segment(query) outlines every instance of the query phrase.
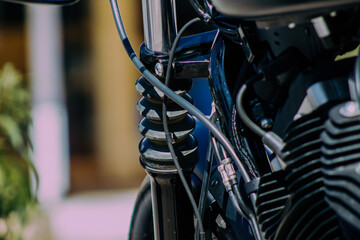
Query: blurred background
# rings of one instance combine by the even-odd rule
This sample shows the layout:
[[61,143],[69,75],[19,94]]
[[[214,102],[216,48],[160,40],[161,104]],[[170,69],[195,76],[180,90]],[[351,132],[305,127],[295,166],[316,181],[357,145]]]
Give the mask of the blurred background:
[[[108,1],[90,0],[83,0],[73,6],[53,7],[36,5],[26,6],[0,1],[0,67],[10,61],[23,76],[32,94],[32,108],[33,122],[32,133],[34,144],[33,159],[40,176],[39,199],[46,212],[44,229],[48,228],[48,235],[42,234],[41,239],[104,239],[124,239],[129,226],[131,210],[136,194],[136,189],[146,174],[139,164],[138,144],[141,138],[136,128],[140,118],[136,110],[136,102],[139,97],[134,88],[134,84],[139,75],[127,57],[119,40]],[[132,44],[136,50],[142,41],[141,1],[118,1]],[[119,230],[121,224],[125,230]]]
[[[33,85],[34,75],[34,61],[39,53],[34,49],[34,45],[46,46],[49,40],[53,40],[54,31],[35,33],[37,21],[43,22],[50,21],[59,25],[49,27],[59,30],[57,42],[60,51],[55,56],[55,65],[62,68],[62,75],[57,86],[63,84],[65,95],[56,100],[61,104],[63,100],[67,110],[69,135],[69,171],[70,171],[68,192],[75,192],[85,190],[137,187],[144,176],[144,172],[138,163],[138,151],[137,146],[140,139],[137,129],[139,118],[135,107],[138,96],[135,91],[134,84],[139,75],[126,56],[118,37],[108,1],[87,0],[68,7],[26,6],[0,1],[0,67],[7,62],[12,62],[20,72],[24,74],[29,86]],[[142,41],[142,26],[140,1],[118,1],[134,48],[138,47]],[[49,91],[45,85],[35,85],[45,91]],[[50,67],[42,64],[41,69]],[[50,11],[51,17],[45,14]],[[59,79],[55,74],[54,78]]]

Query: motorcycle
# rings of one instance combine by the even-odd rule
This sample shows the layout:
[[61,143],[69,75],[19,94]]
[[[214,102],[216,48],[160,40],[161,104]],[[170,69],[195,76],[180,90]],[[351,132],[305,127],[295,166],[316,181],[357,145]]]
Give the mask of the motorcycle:
[[[141,187],[135,205],[128,239],[268,239],[272,240],[295,239],[360,239],[360,96],[360,58],[356,54],[360,39],[360,0],[308,0],[304,1],[264,0],[204,0],[201,4],[196,0],[190,0],[191,5],[198,17],[191,20],[177,32],[177,17],[182,18],[182,12],[176,13],[176,0],[142,0],[145,42],[140,48],[140,58],[136,55],[127,36],[116,0],[109,0],[120,38],[130,58],[143,76],[136,81],[136,90],[143,96],[136,107],[144,118],[139,124],[139,130],[144,137],[139,146],[141,164],[148,174]],[[207,91],[204,87],[190,95],[189,90],[201,78],[207,78],[211,99],[203,104],[212,106],[209,116],[202,113],[192,99]],[[195,24],[205,24],[215,30],[197,32],[186,37],[182,35]],[[33,0],[32,2],[71,3],[66,0]]]
[[[189,1],[199,17],[189,21],[178,33],[176,22],[176,2],[163,0],[142,0],[145,42],[140,48],[140,58],[136,56],[127,37],[116,0],[110,0],[119,35],[130,58],[143,76],[136,83],[136,90],[143,96],[136,107],[144,118],[138,126],[144,138],[139,145],[141,166],[149,173],[140,190],[133,213],[129,239],[340,239],[360,239],[360,183],[359,179],[360,135],[360,58],[354,52],[359,44],[359,0],[268,1],[226,0],[206,0],[200,4],[195,0]],[[207,78],[212,98],[212,112],[206,117],[194,104],[189,91],[197,78]],[[192,25],[201,22],[216,29],[183,37],[184,32]]]
[[[347,53],[359,46],[359,0],[287,1],[205,0],[202,5],[195,0],[190,1],[199,18],[193,19],[177,33],[175,1],[142,0],[145,42],[140,49],[140,59],[135,54],[128,40],[117,5],[116,0],[110,0],[115,20],[122,42],[130,57],[143,76],[136,83],[136,89],[142,96],[137,107],[143,118],[138,127],[144,138],[140,143],[140,163],[148,173],[137,198],[130,230],[130,239],[193,239],[253,239],[360,239],[359,129],[360,58]],[[194,105],[189,95],[192,79],[207,78],[213,102],[211,116],[205,116]],[[200,21],[212,26],[217,30],[182,37],[187,27]],[[207,128],[211,134],[201,134],[200,128]],[[208,141],[206,155],[200,146]]]

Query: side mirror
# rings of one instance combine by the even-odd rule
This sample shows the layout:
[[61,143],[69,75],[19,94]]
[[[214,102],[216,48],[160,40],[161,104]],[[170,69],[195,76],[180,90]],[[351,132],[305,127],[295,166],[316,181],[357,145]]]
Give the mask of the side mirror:
[[75,3],[79,1],[80,0],[4,0],[4,1],[16,3],[21,3],[25,4],[30,3],[49,4],[58,5],[66,5]]

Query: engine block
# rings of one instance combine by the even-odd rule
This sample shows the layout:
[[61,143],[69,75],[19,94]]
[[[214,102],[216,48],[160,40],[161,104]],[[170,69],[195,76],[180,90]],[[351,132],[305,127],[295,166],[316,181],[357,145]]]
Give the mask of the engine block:
[[[336,214],[325,199],[325,191],[322,168],[322,140],[321,135],[324,130],[324,126],[328,116],[328,108],[322,108],[293,122],[288,128],[286,136],[284,140],[286,144],[283,150],[285,156],[283,160],[286,164],[286,169],[278,173],[271,173],[272,177],[266,176],[262,177],[261,184],[259,185],[257,205],[257,215],[266,239],[284,240],[285,239],[291,240],[295,239],[304,240],[333,239],[341,239],[342,234],[339,226]],[[274,193],[278,191],[283,188],[282,194],[276,196]],[[284,202],[282,206],[275,205],[281,201]],[[264,196],[268,196],[267,200]]]
[[338,216],[341,226],[344,230],[346,239],[360,239],[360,124],[360,116],[346,117],[341,114],[340,110],[346,105],[342,104],[331,110],[329,118],[325,125],[325,130],[322,135],[323,146],[322,151],[323,155],[321,159],[323,165],[323,169],[325,189],[325,199],[334,210]]

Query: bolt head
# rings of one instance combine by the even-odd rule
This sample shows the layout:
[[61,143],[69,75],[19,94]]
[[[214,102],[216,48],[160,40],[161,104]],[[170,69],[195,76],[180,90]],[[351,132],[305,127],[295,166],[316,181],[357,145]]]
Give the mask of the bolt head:
[[262,119],[260,123],[262,128],[266,129],[270,129],[273,125],[273,123],[272,119],[267,118],[263,118],[265,119]]
[[332,11],[330,14],[331,17],[336,17],[337,16],[337,12],[336,11]]
[[288,25],[289,30],[290,29],[294,29],[296,27],[296,23],[291,23],[289,24]]
[[211,186],[214,187],[218,185],[219,183],[219,181],[215,179],[211,182]]
[[157,76],[162,77],[164,76],[164,68],[162,63],[156,63],[155,68],[155,72]]

